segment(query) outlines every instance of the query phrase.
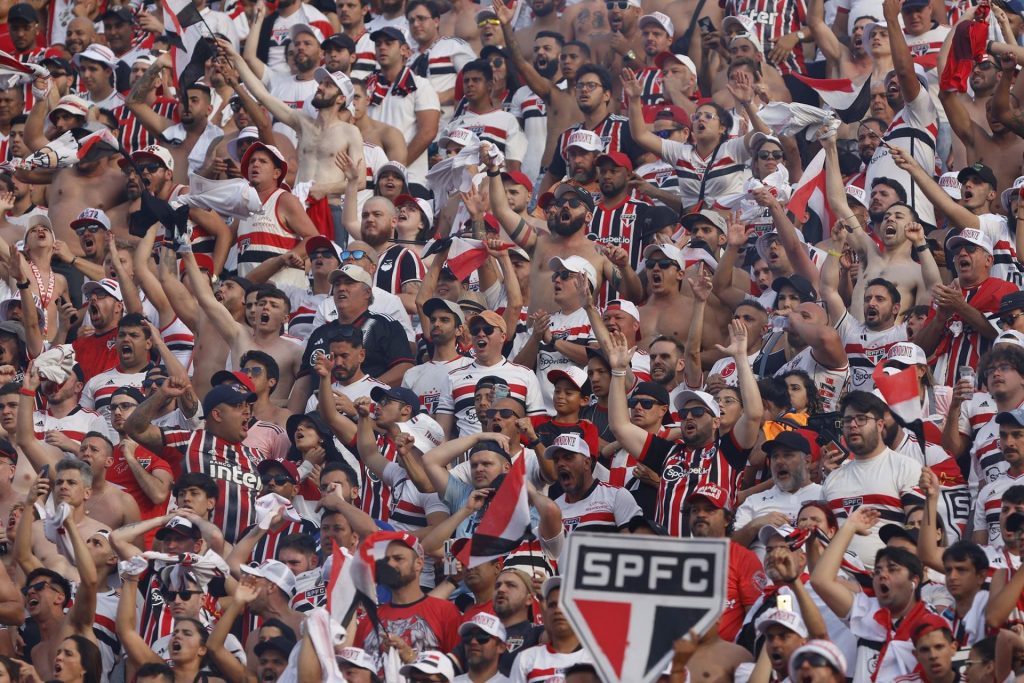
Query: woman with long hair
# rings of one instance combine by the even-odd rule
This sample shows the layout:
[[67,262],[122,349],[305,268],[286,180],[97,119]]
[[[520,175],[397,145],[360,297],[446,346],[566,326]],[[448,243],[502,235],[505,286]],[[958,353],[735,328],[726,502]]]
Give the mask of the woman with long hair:
[[789,396],[791,411],[798,414],[813,415],[823,412],[823,405],[816,385],[807,372],[802,370],[793,370],[785,374],[782,378]]

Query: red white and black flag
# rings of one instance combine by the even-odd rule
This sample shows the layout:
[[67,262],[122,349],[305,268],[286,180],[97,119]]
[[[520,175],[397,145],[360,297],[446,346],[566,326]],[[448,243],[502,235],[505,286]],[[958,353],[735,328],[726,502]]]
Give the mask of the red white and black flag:
[[191,85],[200,80],[205,72],[205,62],[216,55],[216,47],[213,34],[207,26],[193,0],[162,0],[167,40],[174,48],[172,55],[175,70],[179,83],[179,90],[183,92]]
[[530,531],[531,521],[525,476],[525,458],[521,457],[514,463],[497,490],[471,540],[469,569],[504,556],[518,548],[523,537]]
[[793,76],[811,88],[817,91],[823,102],[834,110],[837,116],[845,123],[859,122],[867,112],[870,102],[871,79],[869,75],[863,82],[856,84],[849,79],[816,79],[793,73]]

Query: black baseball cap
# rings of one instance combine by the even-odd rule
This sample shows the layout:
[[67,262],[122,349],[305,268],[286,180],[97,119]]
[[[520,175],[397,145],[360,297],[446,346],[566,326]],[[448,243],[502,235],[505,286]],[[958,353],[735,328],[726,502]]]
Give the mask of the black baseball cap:
[[998,318],[1012,311],[1020,309],[1024,309],[1024,291],[1016,291],[1005,295],[1001,298],[999,308],[993,317]]
[[418,395],[410,389],[400,386],[385,388],[380,386],[376,386],[371,389],[370,395],[373,401],[380,404],[384,398],[387,398],[402,402],[410,407],[414,416],[419,413],[420,405],[420,400]]
[[653,398],[663,405],[670,406],[670,399],[669,394],[666,388],[660,384],[648,381],[644,381],[637,384],[630,396],[639,396],[637,395],[649,396]]
[[594,200],[592,194],[581,187],[568,183],[563,183],[558,186],[554,193],[555,199],[559,199],[568,194],[572,194],[578,197],[592,213],[595,208]]
[[997,186],[998,182],[992,169],[985,165],[980,163],[974,163],[960,170],[956,178],[960,183],[964,183],[968,179],[972,177],[977,177],[987,184],[991,185],[994,190]]
[[355,43],[351,37],[344,33],[336,33],[324,39],[321,45],[321,49],[326,49],[329,45],[348,50],[353,53],[356,51],[356,47]]
[[783,277],[774,279],[771,286],[776,293],[780,292],[781,288],[788,285],[794,289],[799,295],[801,302],[812,302],[816,301],[818,297],[816,291],[808,279],[799,274],[794,274],[787,277]]
[[118,6],[116,7],[112,7],[105,11],[100,17],[100,21],[110,18],[119,20],[126,23],[134,23],[134,15],[130,7],[124,6]]
[[811,446],[805,437],[798,433],[793,431],[782,431],[773,439],[765,442],[762,447],[763,451],[770,456],[772,451],[776,448],[785,448],[807,454],[811,454]]
[[284,636],[275,636],[259,643],[254,648],[254,652],[258,658],[268,651],[275,651],[281,653],[286,660],[296,645],[296,641]]
[[371,33],[370,36],[371,41],[375,43],[379,40],[383,39],[392,40],[396,40],[403,44],[407,42],[404,33],[398,28],[392,26],[388,26],[376,30]]
[[30,3],[19,3],[12,6],[8,12],[8,22],[19,21],[23,21],[28,23],[39,22],[40,18],[36,9]]
[[882,526],[879,530],[879,538],[887,546],[891,539],[899,537],[907,540],[916,545],[918,540],[919,533],[918,529],[907,529],[899,524],[892,523]]

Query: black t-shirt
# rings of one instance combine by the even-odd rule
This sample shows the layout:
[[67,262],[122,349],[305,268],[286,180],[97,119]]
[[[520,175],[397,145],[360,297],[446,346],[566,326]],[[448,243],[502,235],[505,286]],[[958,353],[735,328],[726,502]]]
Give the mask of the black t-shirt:
[[[414,362],[405,331],[400,323],[386,316],[367,312],[351,324],[363,330],[363,344],[366,354],[362,367],[363,372],[374,378],[378,378],[397,364]],[[333,321],[316,329],[310,337],[302,357],[300,376],[313,370],[316,361],[321,355],[328,354],[330,343],[344,323]]]

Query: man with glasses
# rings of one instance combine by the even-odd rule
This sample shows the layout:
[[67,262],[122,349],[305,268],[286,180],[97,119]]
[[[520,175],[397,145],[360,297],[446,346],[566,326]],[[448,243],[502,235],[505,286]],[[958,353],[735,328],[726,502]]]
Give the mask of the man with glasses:
[[886,404],[873,394],[862,391],[852,391],[839,402],[839,411],[842,416],[842,430],[847,447],[852,455],[826,479],[821,492],[822,499],[828,502],[842,524],[856,509],[869,504],[877,513],[878,518],[867,535],[856,535],[850,542],[850,548],[868,566],[874,565],[874,553],[884,546],[878,535],[879,528],[886,522],[904,523],[906,508],[924,503],[917,486],[920,477],[921,464],[889,448],[884,440]]
[[[483,141],[489,142],[506,157],[505,170],[509,172],[518,172],[527,150],[527,140],[516,118],[505,110],[500,101],[496,102],[492,94],[494,87],[494,74],[492,64],[483,58],[467,62],[461,72],[464,100],[460,107],[461,111],[445,128],[446,134],[461,127],[471,131]],[[496,60],[505,57],[491,57]]]
[[481,612],[461,624],[458,631],[465,656],[465,674],[455,677],[453,683],[505,683],[509,680],[499,672],[499,660],[507,650],[507,634],[501,620],[493,614]]
[[[76,235],[81,255],[74,253],[66,242],[58,242],[55,246],[54,257],[77,270],[88,280],[101,280],[106,272],[103,266],[110,244],[115,240],[110,219],[104,210],[90,207],[83,210],[70,226]],[[130,199],[135,199],[131,195],[134,188],[138,188],[137,194],[141,194],[141,185],[130,171],[126,173],[127,181],[127,190]]]

